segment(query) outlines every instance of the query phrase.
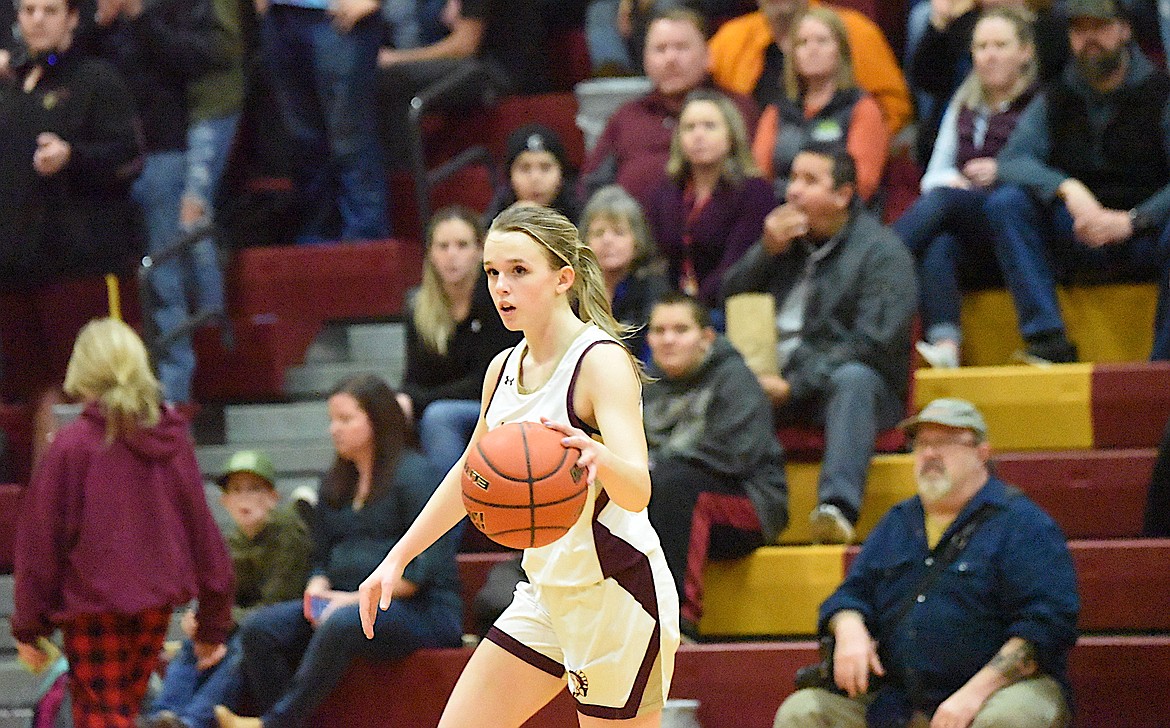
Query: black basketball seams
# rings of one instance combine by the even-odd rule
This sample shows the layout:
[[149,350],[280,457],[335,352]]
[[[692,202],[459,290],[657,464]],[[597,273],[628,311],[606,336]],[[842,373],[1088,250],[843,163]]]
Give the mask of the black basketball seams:
[[521,422],[521,435],[524,441],[526,469],[529,473],[525,476],[516,476],[503,472],[487,455],[483,450],[480,441],[476,445],[476,450],[481,460],[494,474],[505,480],[516,483],[529,483],[534,480],[539,481],[550,477],[560,471],[569,455],[569,448],[562,448],[561,458],[550,472],[537,475],[532,473],[532,469],[529,452],[527,436],[527,429],[534,426],[543,428],[543,425],[526,422]]
[[519,504],[502,504],[477,498],[464,493],[464,499],[469,502],[494,508],[503,509],[525,509],[555,506],[578,498],[581,494],[587,490],[588,485],[586,484],[570,495],[558,500]]

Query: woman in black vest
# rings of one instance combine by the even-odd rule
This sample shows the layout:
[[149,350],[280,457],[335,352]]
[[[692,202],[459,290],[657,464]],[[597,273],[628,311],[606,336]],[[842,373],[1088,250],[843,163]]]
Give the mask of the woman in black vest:
[[1020,10],[1003,7],[986,11],[975,26],[972,43],[974,69],[958,90],[947,108],[921,188],[923,195],[893,226],[918,259],[920,280],[920,308],[926,340],[917,344],[918,351],[932,367],[955,367],[959,365],[960,327],[960,269],[965,283],[984,285],[997,282],[999,275],[983,205],[989,191],[998,182],[995,156],[1006,143],[1022,112],[1035,93],[1036,71],[1033,28],[1030,19]]
[[774,180],[777,197],[783,199],[792,162],[799,151],[811,142],[841,142],[854,159],[858,177],[857,194],[868,202],[878,188],[888,156],[888,132],[877,101],[856,86],[848,37],[842,21],[831,9],[814,6],[805,11],[793,25],[789,40],[791,51],[785,54],[783,99],[778,104],[766,106],[758,124],[753,145],[753,156],[766,177]]

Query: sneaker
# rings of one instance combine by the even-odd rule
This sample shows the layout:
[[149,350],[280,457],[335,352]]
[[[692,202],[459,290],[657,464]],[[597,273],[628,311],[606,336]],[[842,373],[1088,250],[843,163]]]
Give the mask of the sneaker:
[[956,368],[960,366],[958,348],[953,342],[945,342],[934,344],[919,340],[915,345],[917,351],[931,368]]
[[849,544],[853,542],[855,533],[853,527],[836,505],[826,503],[818,506],[810,515],[810,521],[813,542],[819,544]]
[[1078,352],[1076,346],[1067,339],[1063,331],[1049,331],[1027,338],[1025,352],[1015,354],[1015,358],[1030,364],[1041,366],[1062,363],[1072,363],[1078,361]]

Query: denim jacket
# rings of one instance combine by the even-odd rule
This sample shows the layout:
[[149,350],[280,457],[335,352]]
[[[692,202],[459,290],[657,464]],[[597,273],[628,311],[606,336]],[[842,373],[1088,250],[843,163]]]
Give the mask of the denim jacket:
[[825,632],[830,618],[841,610],[857,610],[878,642],[880,658],[894,684],[904,689],[915,708],[931,711],[990,661],[1007,640],[1015,635],[1033,644],[1040,671],[1059,681],[1068,696],[1067,657],[1076,640],[1079,603],[1075,572],[1064,536],[1052,519],[1026,496],[1009,493],[1004,482],[993,476],[965,507],[946,533],[959,529],[985,502],[997,510],[974,531],[967,546],[898,624],[894,624],[904,598],[920,583],[929,555],[921,501],[915,496],[896,505],[871,533],[843,583],[820,607],[820,631]]

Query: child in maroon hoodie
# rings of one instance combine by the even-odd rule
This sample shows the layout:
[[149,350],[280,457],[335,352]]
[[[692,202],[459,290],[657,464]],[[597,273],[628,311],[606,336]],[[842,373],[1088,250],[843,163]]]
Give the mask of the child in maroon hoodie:
[[15,609],[11,622],[20,657],[35,670],[49,658],[36,643],[60,627],[69,664],[74,725],[80,728],[132,728],[166,633],[172,607],[199,598],[195,651],[202,666],[211,666],[223,658],[234,590],[232,565],[222,537],[210,513],[185,421],[171,409],[160,406],[158,383],[150,369],[144,344],[129,326],[113,318],[91,321],[79,334],[66,372],[65,391],[86,401],[81,418],[59,430],[44,455],[26,493],[15,553]]

